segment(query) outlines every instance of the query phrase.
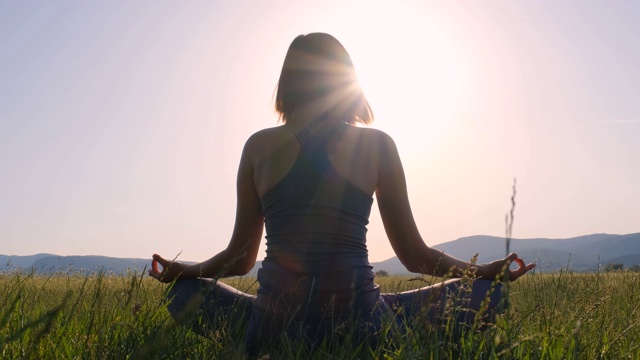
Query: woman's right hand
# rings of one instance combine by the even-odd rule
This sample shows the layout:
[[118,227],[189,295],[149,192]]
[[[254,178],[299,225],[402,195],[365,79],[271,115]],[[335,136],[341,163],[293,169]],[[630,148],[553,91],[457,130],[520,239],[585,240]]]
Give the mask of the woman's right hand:
[[[181,274],[183,274],[187,265],[177,262],[168,260],[163,258],[157,254],[152,255],[152,268],[148,272],[150,276],[160,281],[165,283],[169,283],[173,281],[178,279]],[[163,268],[160,270],[158,266],[159,265]]]
[[[488,279],[498,279],[506,281],[514,281],[537,266],[533,263],[525,264],[523,260],[519,258],[517,254],[512,253],[503,259],[494,261],[480,266],[480,277]],[[519,266],[516,270],[510,270],[510,264],[515,261]]]

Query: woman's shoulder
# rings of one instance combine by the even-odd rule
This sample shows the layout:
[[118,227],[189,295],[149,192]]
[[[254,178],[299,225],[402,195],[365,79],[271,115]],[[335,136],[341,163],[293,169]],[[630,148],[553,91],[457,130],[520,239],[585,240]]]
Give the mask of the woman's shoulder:
[[376,128],[370,127],[364,127],[350,126],[351,130],[355,135],[358,139],[361,142],[375,146],[377,148],[382,146],[395,145],[394,141],[391,136],[382,130]]
[[276,126],[270,127],[259,130],[253,133],[248,139],[248,141],[261,141],[271,139],[274,137],[278,137],[287,132],[284,128],[284,125],[278,125]]
[[258,154],[264,154],[272,151],[295,139],[291,132],[285,129],[283,125],[266,128],[255,132],[245,141],[245,151]]
[[292,138],[291,132],[286,130],[283,125],[279,125],[256,131],[248,138],[246,142],[248,145],[253,144],[265,145],[270,144],[277,143],[281,140],[287,140]]

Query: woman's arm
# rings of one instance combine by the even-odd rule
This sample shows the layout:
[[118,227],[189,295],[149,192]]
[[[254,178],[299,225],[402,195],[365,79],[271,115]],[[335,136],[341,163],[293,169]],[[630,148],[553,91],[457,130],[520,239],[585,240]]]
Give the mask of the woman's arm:
[[[241,275],[247,274],[255,264],[263,231],[264,219],[259,198],[254,183],[254,166],[255,142],[250,138],[244,146],[237,177],[237,203],[235,223],[231,239],[226,249],[209,259],[197,264],[188,265],[168,260],[156,254],[152,255],[154,262],[149,274],[160,281],[170,282],[176,279],[202,277],[217,278]],[[161,272],[157,267],[156,261],[162,266]]]
[[[384,227],[393,249],[401,262],[410,272],[423,273],[440,276],[460,277],[465,269],[475,271],[476,276],[490,279],[501,278],[511,262],[517,259],[517,255],[512,254],[505,258],[488,264],[471,264],[448,255],[441,251],[428,247],[421,237],[411,211],[403,167],[395,143],[387,134],[380,133],[378,152],[378,181],[376,189],[376,197]],[[530,264],[510,272],[509,279],[514,280],[534,267],[536,265]]]

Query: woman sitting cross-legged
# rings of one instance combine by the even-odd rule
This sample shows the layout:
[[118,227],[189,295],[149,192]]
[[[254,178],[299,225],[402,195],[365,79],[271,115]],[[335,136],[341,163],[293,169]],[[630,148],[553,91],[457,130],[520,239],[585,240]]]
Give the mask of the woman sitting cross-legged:
[[[455,298],[464,310],[456,314],[455,322],[462,324],[474,321],[477,312],[488,321],[503,308],[501,280],[515,280],[533,268],[533,263],[509,271],[509,263],[521,260],[514,254],[487,264],[474,264],[459,260],[426,245],[420,235],[411,211],[402,164],[393,140],[384,132],[363,126],[373,122],[373,113],[357,81],[353,65],[345,48],[331,34],[314,33],[295,37],[287,52],[278,84],[275,106],[283,125],[258,131],[248,139],[244,147],[237,178],[237,205],[235,225],[228,247],[208,260],[195,264],[172,262],[155,253],[150,275],[163,282],[173,282],[168,299],[168,308],[174,318],[183,322],[188,321],[192,313],[197,314],[194,329],[204,334],[230,324],[244,330],[244,347],[252,354],[282,336],[314,344],[349,333],[360,342],[375,339],[385,320],[397,321],[400,332],[420,312],[426,321],[437,322],[443,315],[447,298]],[[408,271],[451,278],[441,284],[401,293],[383,294],[375,283],[367,252],[366,233],[374,193],[388,239],[396,255]],[[257,295],[248,295],[217,280],[221,278],[247,274],[255,264],[264,226],[266,230],[266,256],[257,275]],[[460,278],[465,270],[476,278],[464,290]]]

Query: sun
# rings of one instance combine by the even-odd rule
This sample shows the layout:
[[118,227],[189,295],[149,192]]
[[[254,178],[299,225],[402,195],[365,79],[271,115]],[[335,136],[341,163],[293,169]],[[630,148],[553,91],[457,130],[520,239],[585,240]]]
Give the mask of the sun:
[[[336,21],[336,35],[345,46],[352,57],[361,84],[374,112],[375,121],[373,126],[386,132],[394,138],[404,156],[419,156],[444,140],[448,128],[464,100],[463,71],[462,57],[447,34],[435,19],[427,18],[424,11],[412,8],[410,4],[398,2],[368,2],[364,13],[362,6],[344,9]],[[367,14],[362,26],[354,26],[353,16],[363,13]]]

